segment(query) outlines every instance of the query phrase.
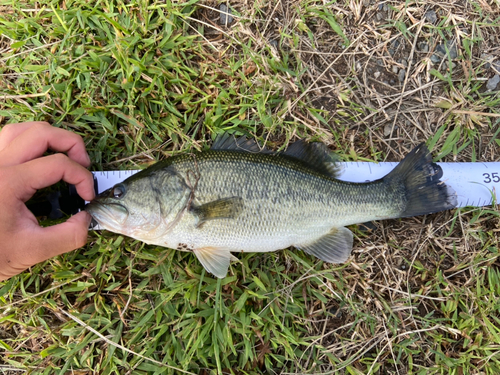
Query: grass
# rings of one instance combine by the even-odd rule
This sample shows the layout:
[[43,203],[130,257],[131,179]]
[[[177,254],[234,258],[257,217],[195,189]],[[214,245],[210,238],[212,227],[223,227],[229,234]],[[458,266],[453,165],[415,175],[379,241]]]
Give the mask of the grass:
[[[83,135],[95,170],[138,168],[186,150],[206,147],[217,134],[226,131],[254,136],[277,149],[301,137],[325,142],[345,160],[399,160],[416,144],[427,139],[439,161],[499,161],[499,91],[486,91],[485,82],[495,74],[489,61],[496,53],[500,20],[499,4],[480,1],[438,3],[430,2],[329,2],[297,0],[286,2],[230,2],[235,22],[221,26],[217,1],[165,2],[129,1],[43,1],[35,2],[0,2],[0,124],[41,119]],[[295,249],[266,254],[245,254],[230,268],[230,276],[220,281],[208,276],[193,255],[143,244],[111,233],[90,233],[88,246],[38,265],[0,285],[0,369],[7,374],[152,374],[159,373],[310,374],[499,374],[500,368],[499,238],[500,215],[497,207],[467,208],[423,217],[377,222],[371,231],[354,225],[356,236],[354,254],[346,265],[327,265]],[[445,56],[438,64],[430,61],[439,44],[456,43],[457,57]],[[434,24],[424,17],[430,9],[438,14]],[[406,73],[402,82],[397,75],[406,64]]]

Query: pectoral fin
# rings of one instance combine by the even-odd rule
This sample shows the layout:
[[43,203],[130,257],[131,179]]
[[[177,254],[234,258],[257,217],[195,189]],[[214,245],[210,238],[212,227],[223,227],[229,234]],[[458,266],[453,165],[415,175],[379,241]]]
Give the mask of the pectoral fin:
[[330,232],[311,244],[301,245],[295,246],[298,248],[309,254],[313,255],[326,262],[333,263],[344,263],[348,258],[351,252],[353,244],[353,235],[351,231],[343,226],[339,228],[333,228]]
[[219,278],[224,278],[227,274],[230,262],[234,258],[228,250],[222,250],[217,248],[209,247],[198,249],[192,250],[207,271]]
[[232,197],[228,198],[225,198],[214,201],[198,206],[193,207],[192,210],[193,214],[198,217],[197,227],[199,227],[209,220],[228,218],[236,218],[242,211],[244,206],[243,202],[243,198],[239,197]]

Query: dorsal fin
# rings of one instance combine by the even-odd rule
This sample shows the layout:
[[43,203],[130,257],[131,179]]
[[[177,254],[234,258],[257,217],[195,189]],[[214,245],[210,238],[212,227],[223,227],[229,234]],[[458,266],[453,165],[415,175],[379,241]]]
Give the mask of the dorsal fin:
[[259,145],[254,139],[248,139],[244,136],[236,137],[232,134],[226,133],[221,134],[223,135],[218,135],[215,140],[211,148],[213,150],[233,150],[250,152],[257,153],[271,153],[271,151],[264,146]]
[[[288,146],[287,151],[277,153],[277,155],[284,155],[299,160],[313,170],[326,176],[336,178],[341,173],[341,166],[333,156],[327,146],[319,142],[309,143],[303,140],[300,140]],[[248,139],[244,136],[236,137],[228,132],[221,135],[217,136],[211,148],[213,150],[231,150],[270,154],[276,154],[264,146],[259,145],[254,139]]]
[[300,160],[307,164],[311,168],[318,172],[328,176],[336,178],[341,172],[341,167],[340,165],[325,144],[319,142],[309,143],[303,140],[299,140],[288,147],[287,149],[283,154]]

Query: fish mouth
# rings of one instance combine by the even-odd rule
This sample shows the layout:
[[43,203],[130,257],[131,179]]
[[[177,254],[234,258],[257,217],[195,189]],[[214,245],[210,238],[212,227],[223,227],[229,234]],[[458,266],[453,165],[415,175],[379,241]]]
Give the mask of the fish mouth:
[[91,227],[99,226],[106,229],[119,232],[123,227],[128,219],[129,213],[128,209],[123,204],[112,202],[107,202],[105,203],[95,200],[85,206],[84,210],[88,212],[92,216]]

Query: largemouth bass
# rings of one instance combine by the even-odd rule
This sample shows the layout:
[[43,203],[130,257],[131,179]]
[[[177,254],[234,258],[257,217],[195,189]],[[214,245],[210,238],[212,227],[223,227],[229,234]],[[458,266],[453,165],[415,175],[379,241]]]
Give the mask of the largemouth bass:
[[349,258],[353,244],[353,234],[346,226],[367,221],[423,215],[450,209],[457,205],[456,193],[440,180],[443,174],[441,168],[433,162],[425,144],[419,145],[405,157],[396,168],[383,178],[369,183],[353,183],[337,180],[338,168],[327,147],[320,143],[294,142],[285,152],[276,154],[262,148],[252,140],[225,135],[217,139],[210,150],[171,157],[140,172],[100,194],[85,208],[101,227],[152,244],[194,253],[207,271],[220,278],[226,276],[233,252],[270,252],[294,246],[328,263],[343,263]]

